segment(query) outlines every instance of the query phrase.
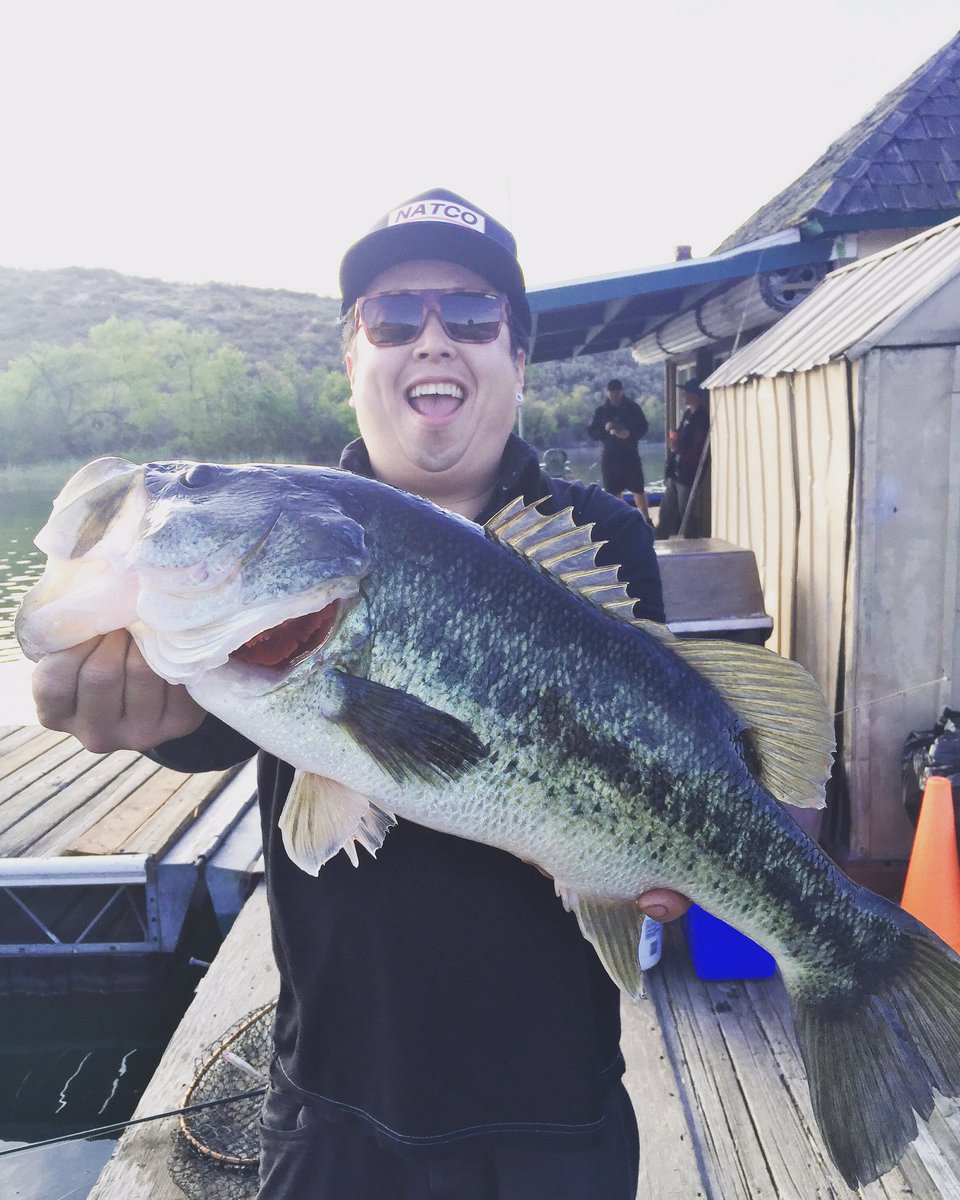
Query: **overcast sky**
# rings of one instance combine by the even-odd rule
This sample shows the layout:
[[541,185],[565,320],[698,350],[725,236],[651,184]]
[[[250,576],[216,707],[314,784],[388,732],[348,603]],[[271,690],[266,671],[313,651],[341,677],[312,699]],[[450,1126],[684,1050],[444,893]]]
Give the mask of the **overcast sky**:
[[203,0],[1,0],[3,38],[0,47],[0,162],[0,265],[43,268],[80,265],[187,282],[214,280],[335,295],[341,252],[381,214],[427,186],[448,186],[505,221],[517,236],[528,283],[535,286],[669,262],[682,242],[700,257],[811,164],[825,148],[960,29],[957,0],[677,0],[559,4],[554,0],[334,0],[321,4]]

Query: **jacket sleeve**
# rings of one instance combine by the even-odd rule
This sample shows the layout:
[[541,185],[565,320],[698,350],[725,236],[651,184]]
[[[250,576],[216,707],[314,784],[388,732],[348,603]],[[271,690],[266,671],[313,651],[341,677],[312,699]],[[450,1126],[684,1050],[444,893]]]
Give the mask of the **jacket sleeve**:
[[186,736],[163,743],[147,752],[146,756],[163,766],[189,773],[225,769],[244,761],[257,753],[257,746],[212,715],[208,714],[199,728]]
[[631,434],[638,439],[642,439],[647,433],[649,426],[647,419],[640,405],[635,401],[630,401],[628,428]]

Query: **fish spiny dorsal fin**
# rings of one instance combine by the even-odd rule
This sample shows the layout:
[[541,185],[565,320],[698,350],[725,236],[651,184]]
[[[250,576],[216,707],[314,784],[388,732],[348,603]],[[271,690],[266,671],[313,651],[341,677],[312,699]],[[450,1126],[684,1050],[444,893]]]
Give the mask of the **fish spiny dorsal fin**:
[[485,528],[489,536],[611,616],[629,622],[670,649],[708,681],[741,719],[751,767],[759,783],[780,802],[805,807],[822,807],[824,786],[835,746],[832,722],[818,684],[800,665],[761,647],[720,640],[689,640],[677,638],[666,625],[632,617],[634,603],[617,577],[617,567],[596,567],[595,556],[604,543],[591,540],[592,525],[576,525],[570,507],[547,517],[534,505],[516,499],[490,519]]
[[755,777],[770,794],[783,803],[804,807],[823,807],[823,787],[830,773],[830,761],[835,749],[833,723],[819,685],[802,666],[760,646],[717,640],[686,640],[675,637],[666,626],[637,619],[632,623],[663,643],[711,683],[742,720],[759,765],[753,769]]
[[617,565],[597,567],[595,554],[607,543],[592,541],[592,524],[578,525],[572,519],[572,506],[551,515],[544,515],[537,507],[543,500],[525,506],[521,499],[515,499],[487,522],[485,529],[491,538],[610,615],[620,619],[631,619],[634,602],[627,594],[625,585],[619,580]]

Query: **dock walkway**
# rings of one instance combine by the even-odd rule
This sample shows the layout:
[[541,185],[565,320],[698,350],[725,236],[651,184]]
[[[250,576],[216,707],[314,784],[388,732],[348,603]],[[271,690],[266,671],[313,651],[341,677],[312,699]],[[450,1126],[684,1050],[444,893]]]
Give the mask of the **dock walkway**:
[[[236,915],[257,874],[259,843],[252,765],[193,776],[164,768],[133,751],[93,754],[71,736],[34,726],[0,726],[0,991],[30,991],[32,977],[48,979],[62,967],[65,984],[96,983],[97,965],[111,959],[110,984],[117,987],[124,972],[133,982],[146,958],[173,951],[198,886],[206,881]],[[244,837],[231,837],[242,826]]]
[[[628,1065],[626,1081],[638,1115],[641,1139],[641,1173],[638,1200],[921,1200],[960,1200],[960,1111],[954,1101],[938,1101],[936,1113],[896,1170],[858,1192],[848,1189],[831,1164],[815,1129],[786,996],[778,979],[750,982],[706,983],[695,977],[680,929],[668,928],[662,963],[648,974],[650,998],[638,1004],[623,1002],[624,1050]],[[241,1017],[274,997],[277,983],[270,950],[264,888],[253,894],[204,979],[135,1114],[142,1117],[176,1107],[194,1076],[198,1059]],[[130,1128],[91,1194],[91,1200],[185,1200],[170,1174],[175,1117]]]

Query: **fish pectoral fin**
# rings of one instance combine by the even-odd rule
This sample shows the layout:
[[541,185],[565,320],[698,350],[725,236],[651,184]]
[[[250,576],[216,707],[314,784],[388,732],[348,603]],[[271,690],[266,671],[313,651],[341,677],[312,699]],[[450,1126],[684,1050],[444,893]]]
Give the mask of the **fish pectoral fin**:
[[824,785],[830,774],[831,760],[836,747],[832,718],[818,683],[801,665],[760,646],[717,640],[688,640],[675,637],[666,627],[638,619],[633,623],[662,642],[711,683],[742,720],[741,742],[746,763],[757,781],[778,801],[801,807],[821,808],[824,804]]
[[581,895],[557,880],[556,889],[566,908],[576,914],[583,935],[595,948],[604,967],[618,987],[634,999],[641,999],[644,995],[643,977],[638,958],[643,912],[634,901],[610,901],[588,895]]
[[394,814],[377,806],[367,797],[332,779],[298,770],[278,822],[287,854],[296,865],[309,874],[317,875],[324,864],[343,848],[354,866],[358,866],[357,845],[363,846],[373,857],[382,845],[388,830],[397,821]]
[[455,779],[486,756],[488,749],[468,726],[454,716],[431,707],[408,693],[359,677],[339,673],[340,709],[329,718],[347,730],[359,745],[399,784],[416,779],[431,783]]

